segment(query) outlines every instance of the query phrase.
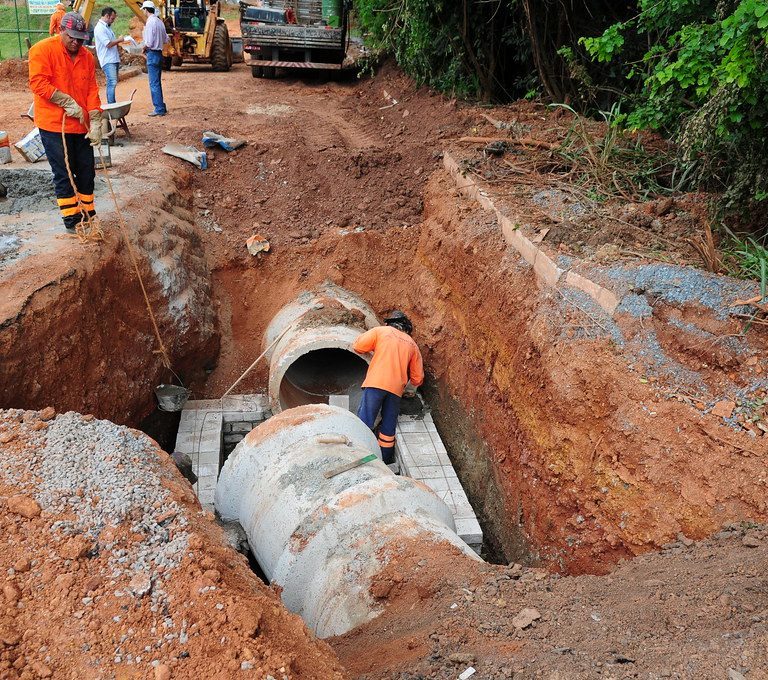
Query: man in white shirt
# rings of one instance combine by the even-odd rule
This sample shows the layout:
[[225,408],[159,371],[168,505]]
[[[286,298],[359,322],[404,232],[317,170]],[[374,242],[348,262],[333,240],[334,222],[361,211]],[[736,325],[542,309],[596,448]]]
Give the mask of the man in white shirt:
[[118,74],[120,62],[120,55],[117,45],[125,40],[124,36],[116,37],[111,28],[112,24],[116,18],[116,11],[108,6],[103,8],[100,19],[94,30],[94,39],[98,61],[106,77],[106,93],[107,103],[115,103],[115,90],[118,80]]

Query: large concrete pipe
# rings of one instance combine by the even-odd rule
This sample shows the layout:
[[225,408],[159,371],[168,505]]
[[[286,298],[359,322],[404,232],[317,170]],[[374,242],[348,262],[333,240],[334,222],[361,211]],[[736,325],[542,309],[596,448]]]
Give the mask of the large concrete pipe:
[[230,455],[220,475],[216,491],[216,508],[224,520],[237,519],[245,530],[254,555],[267,577],[282,587],[282,599],[289,609],[300,614],[319,637],[341,634],[374,617],[380,609],[369,593],[372,578],[384,568],[389,557],[406,539],[449,544],[477,560],[476,554],[456,535],[451,510],[425,485],[411,478],[395,476],[379,459],[326,479],[323,473],[372,453],[381,456],[374,434],[353,414],[337,407],[325,405],[306,405],[281,412],[252,431]]
[[351,345],[360,333],[379,324],[376,315],[366,303],[349,291],[328,283],[315,292],[307,292],[285,307],[275,316],[265,332],[264,347],[268,348],[279,338],[276,345],[266,353],[270,364],[269,394],[273,412],[309,403],[328,403],[330,395],[340,394],[350,396],[350,408],[355,408],[360,398],[360,386],[366,373],[368,360],[352,351]]

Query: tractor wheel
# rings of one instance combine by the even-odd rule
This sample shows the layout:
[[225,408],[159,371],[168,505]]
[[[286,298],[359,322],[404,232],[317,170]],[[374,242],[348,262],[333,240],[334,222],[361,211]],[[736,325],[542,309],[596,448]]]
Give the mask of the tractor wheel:
[[231,46],[226,25],[222,24],[217,24],[215,28],[211,51],[211,63],[214,71],[229,71],[232,62],[231,51]]
[[177,67],[178,67],[182,66],[183,62],[183,58],[180,56],[174,55],[171,59],[172,66]]
[[264,74],[263,73],[263,67],[259,66],[251,66],[251,72],[253,77],[256,78],[262,78]]
[[173,57],[169,56],[163,56],[162,59],[162,70],[165,71],[171,71]]

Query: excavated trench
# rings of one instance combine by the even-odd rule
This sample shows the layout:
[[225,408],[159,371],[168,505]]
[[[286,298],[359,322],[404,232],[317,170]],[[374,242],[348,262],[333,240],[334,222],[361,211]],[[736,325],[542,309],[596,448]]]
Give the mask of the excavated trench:
[[[483,527],[486,542],[483,555],[488,561],[538,563],[565,573],[606,572],[616,561],[661,546],[679,533],[702,538],[729,519],[760,514],[762,502],[748,491],[729,502],[730,474],[714,489],[714,472],[684,473],[682,481],[642,475],[647,462],[679,469],[705,441],[692,429],[665,434],[664,451],[679,450],[674,461],[659,462],[659,443],[648,408],[636,409],[636,386],[623,384],[627,372],[613,354],[610,341],[569,343],[560,334],[557,304],[538,287],[532,272],[505,245],[493,218],[475,212],[454,193],[448,179],[438,173],[426,190],[423,222],[419,228],[325,234],[315,243],[288,243],[256,264],[239,257],[210,273],[199,230],[192,221],[190,184],[178,180],[144,204],[145,218],[135,238],[153,266],[145,266],[152,298],[176,371],[193,388],[194,398],[216,398],[262,350],[258,338],[269,337],[269,320],[298,294],[331,279],[359,295],[379,312],[396,307],[407,309],[416,324],[415,338],[424,352],[427,378],[423,391],[448,452]],[[171,449],[178,420],[155,411],[151,388],[170,379],[153,353],[153,340],[136,286],[118,242],[105,243],[100,257],[88,261],[85,268],[64,270],[53,285],[39,288],[0,327],[4,356],[1,406],[39,408],[52,403],[59,410],[72,409],[140,427]],[[270,376],[276,375],[280,409],[327,401],[327,394],[349,393],[354,408],[356,388],[365,373],[366,362],[341,347],[320,343],[310,352],[294,358],[280,374],[262,366],[243,385],[243,392],[266,391]],[[691,416],[676,403],[660,405],[656,411],[682,422]],[[262,299],[259,305],[244,310],[241,303],[245,295]]]

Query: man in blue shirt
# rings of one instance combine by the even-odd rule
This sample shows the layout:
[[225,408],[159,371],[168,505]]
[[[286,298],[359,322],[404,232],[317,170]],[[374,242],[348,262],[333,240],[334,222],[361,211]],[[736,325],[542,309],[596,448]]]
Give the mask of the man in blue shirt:
[[168,113],[163,97],[161,78],[162,71],[163,49],[165,45],[169,40],[163,21],[156,14],[156,6],[152,0],[145,0],[141,6],[146,18],[146,22],[143,31],[144,51],[146,58],[148,76],[151,96],[154,109],[148,116],[164,116]]
[[118,80],[118,74],[120,62],[120,55],[117,45],[125,40],[124,36],[116,37],[111,28],[112,24],[116,18],[116,11],[108,6],[103,8],[100,19],[94,30],[94,39],[98,61],[106,77],[106,93],[107,103],[115,103],[115,90]]

